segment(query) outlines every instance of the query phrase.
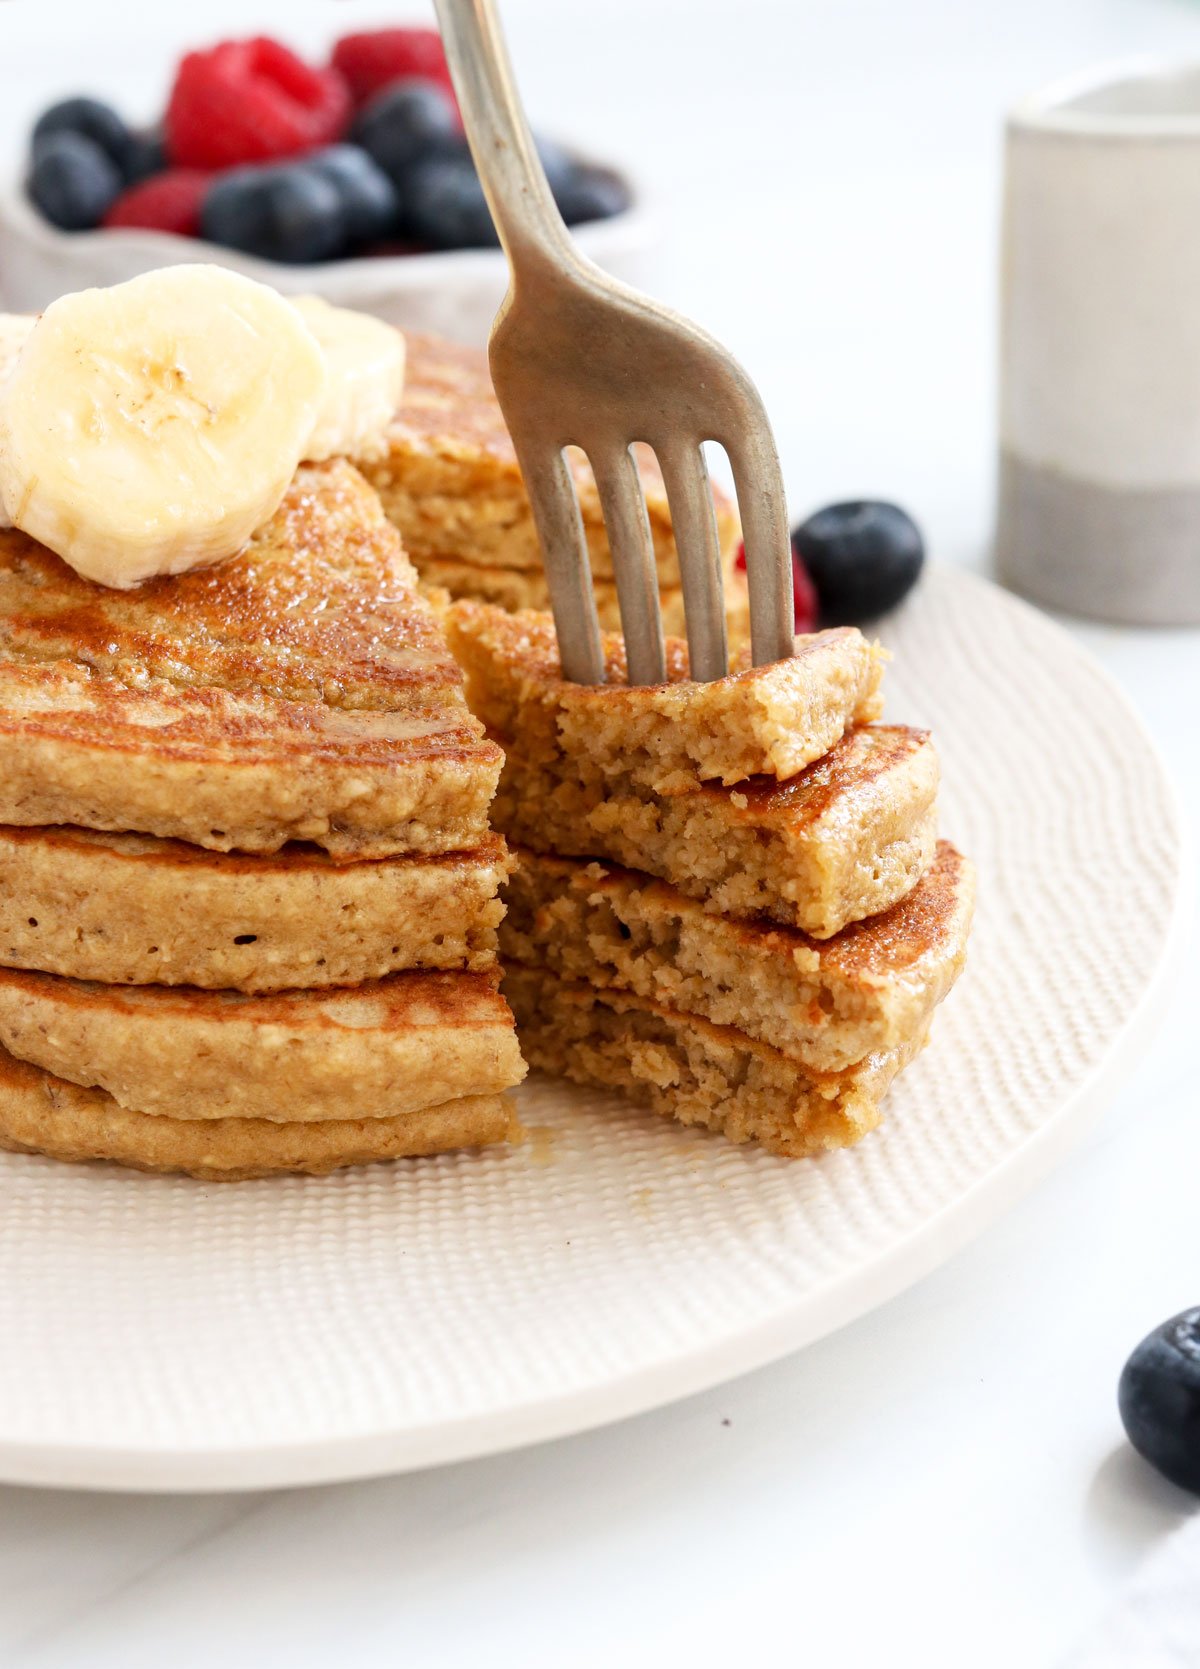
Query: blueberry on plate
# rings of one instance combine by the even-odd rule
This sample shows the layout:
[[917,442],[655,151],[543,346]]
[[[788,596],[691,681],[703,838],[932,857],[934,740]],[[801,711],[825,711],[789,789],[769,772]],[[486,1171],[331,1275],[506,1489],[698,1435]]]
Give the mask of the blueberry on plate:
[[44,140],[63,133],[72,133],[92,141],[125,173],[127,155],[132,137],[126,123],[117,111],[102,101],[90,97],[78,96],[62,100],[47,108],[35,123],[31,137],[31,149],[34,157]]
[[576,163],[571,174],[553,191],[561,216],[568,226],[612,217],[629,209],[632,199],[630,189],[623,176],[611,169]]
[[808,573],[816,590],[821,626],[856,624],[882,614],[896,606],[916,583],[925,557],[921,532],[907,513],[894,504],[874,501],[850,501],[834,504],[815,513],[793,531],[792,545]]
[[97,226],[123,187],[122,176],[115,162],[98,144],[76,132],[61,131],[45,137],[35,152],[27,183],[28,196],[46,219],[59,228],[72,231],[86,230]]
[[123,172],[126,185],[133,185],[166,170],[168,161],[165,139],[161,127],[131,132],[124,157]]
[[1136,1347],[1122,1371],[1118,1391],[1118,1406],[1123,1425],[1133,1447],[1168,1480],[1186,1490],[1200,1494],[1200,1306],[1181,1313],[1160,1325]]
[[341,192],[331,179],[300,162],[283,166],[234,169],[215,180],[201,207],[201,235],[210,241],[266,259],[284,263],[308,263],[332,259],[344,251],[347,241],[346,220]]
[[347,238],[352,245],[378,241],[384,238],[395,229],[398,217],[398,197],[392,182],[367,152],[358,146],[344,143],[329,147],[305,157],[305,166],[330,180],[341,195]]
[[499,241],[477,173],[469,155],[454,155],[426,161],[412,171],[402,205],[406,230],[414,240],[435,249],[495,247]]
[[389,86],[368,103],[357,118],[351,136],[354,142],[366,151],[402,192],[407,174],[418,161],[458,148],[463,141],[456,106],[444,89],[432,82],[406,78]]

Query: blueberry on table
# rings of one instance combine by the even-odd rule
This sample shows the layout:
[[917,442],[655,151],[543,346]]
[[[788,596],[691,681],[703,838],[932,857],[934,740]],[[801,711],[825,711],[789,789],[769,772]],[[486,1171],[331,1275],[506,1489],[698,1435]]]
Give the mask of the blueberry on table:
[[376,241],[385,237],[395,229],[398,218],[398,197],[392,182],[368,153],[356,145],[339,144],[305,157],[305,165],[330,180],[338,190],[341,197],[347,238],[354,245]]
[[357,118],[351,136],[354,142],[365,150],[401,191],[412,167],[420,161],[461,146],[461,131],[456,106],[446,90],[432,82],[409,79],[397,82],[372,99]]
[[406,228],[414,239],[434,249],[496,247],[499,241],[474,164],[468,155],[432,159],[413,170],[402,205]]
[[571,174],[553,190],[560,213],[568,226],[612,217],[629,209],[632,199],[628,184],[616,170],[576,163]]
[[59,101],[45,110],[34,125],[31,137],[31,149],[35,158],[42,143],[52,137],[64,133],[76,134],[94,142],[125,174],[126,160],[132,137],[128,126],[117,111],[102,101],[90,97],[78,96]]
[[1118,1407],[1123,1424],[1132,1446],[1170,1482],[1200,1495],[1200,1307],[1183,1312],[1160,1325],[1136,1347],[1122,1371],[1118,1391]]
[[266,259],[284,263],[306,263],[332,259],[344,251],[348,239],[341,192],[331,179],[302,163],[233,170],[216,179],[201,207],[201,235],[210,241]]
[[925,557],[921,532],[908,514],[894,504],[874,501],[850,501],[834,504],[815,513],[792,532],[793,547],[810,576],[817,595],[821,626],[852,625],[871,619],[895,607],[916,583]]
[[98,225],[122,188],[123,180],[117,165],[98,144],[78,133],[63,131],[45,137],[35,152],[27,183],[29,197],[46,219],[59,228],[72,231],[86,230]]

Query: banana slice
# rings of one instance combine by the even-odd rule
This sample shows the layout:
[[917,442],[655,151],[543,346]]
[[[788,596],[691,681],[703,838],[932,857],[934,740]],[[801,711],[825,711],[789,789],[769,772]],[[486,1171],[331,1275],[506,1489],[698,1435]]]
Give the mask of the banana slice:
[[160,269],[111,288],[70,294],[49,306],[32,330],[0,392],[0,499],[14,524],[55,551],[82,576],[125,590],[154,575],[176,573],[232,555],[275,512],[304,452],[326,394],[325,361],[312,333],[290,305],[273,290],[227,270],[203,264]]
[[305,460],[318,461],[335,456],[360,457],[382,446],[384,432],[400,404],[405,372],[405,341],[400,331],[372,317],[332,305],[316,296],[296,298],[293,303],[316,338],[326,358],[328,375],[325,401],[304,452]]
[[8,375],[15,365],[18,356],[38,319],[38,314],[0,314],[0,383],[6,380]]
[[[37,319],[37,315],[9,314],[0,314],[0,387],[5,382],[16,363],[17,358]],[[13,527],[12,523],[0,502],[0,530]]]

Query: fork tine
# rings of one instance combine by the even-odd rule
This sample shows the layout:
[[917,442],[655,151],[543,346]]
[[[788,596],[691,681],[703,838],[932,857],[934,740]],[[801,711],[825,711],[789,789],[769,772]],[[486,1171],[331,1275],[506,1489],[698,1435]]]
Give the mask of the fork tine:
[[605,664],[583,525],[573,481],[562,450],[521,444],[514,435],[514,443],[539,535],[564,679],[581,684],[604,684]]
[[753,405],[735,436],[722,439],[733,472],[743,533],[749,593],[753,665],[764,665],[789,658],[795,653],[793,576],[786,499],[778,455],[766,417],[755,392]]
[[659,451],[658,457],[666,488],[677,550],[685,611],[691,677],[700,682],[724,677],[728,670],[727,638],[718,532],[704,453],[695,445],[673,443]]
[[629,446],[589,456],[600,499],[614,567],[626,653],[628,682],[636,686],[666,683],[666,663],[656,565],[644,496],[637,467]]

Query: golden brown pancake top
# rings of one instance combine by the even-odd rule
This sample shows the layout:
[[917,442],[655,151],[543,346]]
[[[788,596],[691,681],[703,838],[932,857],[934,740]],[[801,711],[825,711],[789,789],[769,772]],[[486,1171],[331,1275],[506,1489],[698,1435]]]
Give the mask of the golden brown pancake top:
[[858,796],[871,790],[878,779],[913,757],[929,742],[930,732],[906,726],[870,725],[851,728],[827,754],[784,782],[772,777],[755,777],[728,788],[706,785],[698,792],[719,795],[732,801],[734,812],[754,821],[766,816],[784,818],[796,829],[812,825],[836,804],[841,814],[849,815]]
[[348,464],[301,467],[276,515],[240,553],[210,568],[152,580],[132,591],[116,591],[87,581],[47,549],[15,530],[0,532],[0,661],[105,672],[134,691],[153,679],[234,692],[254,691],[341,709],[390,709],[443,696],[459,686],[459,676],[429,609],[416,593],[414,573],[372,490]]

